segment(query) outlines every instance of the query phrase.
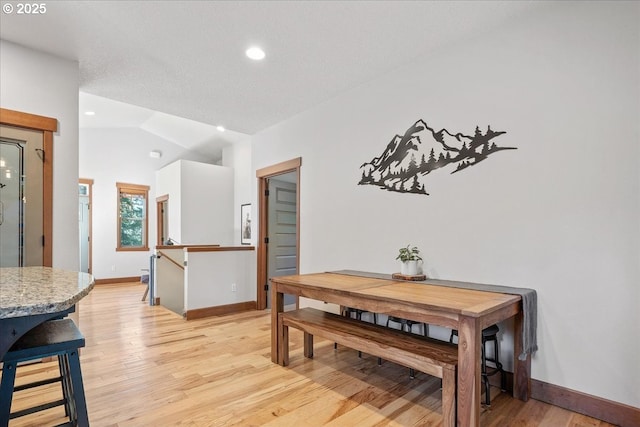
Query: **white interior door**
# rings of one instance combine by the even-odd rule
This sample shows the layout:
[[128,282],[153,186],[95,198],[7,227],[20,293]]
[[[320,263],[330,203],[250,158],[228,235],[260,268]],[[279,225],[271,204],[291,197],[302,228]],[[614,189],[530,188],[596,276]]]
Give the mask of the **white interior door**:
[[[268,225],[267,276],[269,278],[287,275],[298,274],[297,267],[298,263],[297,256],[298,251],[297,244],[298,239],[297,232],[297,185],[295,173],[288,173],[268,179]],[[284,303],[287,305],[295,303],[295,297],[287,294]],[[267,307],[270,307],[269,292],[267,292]]]

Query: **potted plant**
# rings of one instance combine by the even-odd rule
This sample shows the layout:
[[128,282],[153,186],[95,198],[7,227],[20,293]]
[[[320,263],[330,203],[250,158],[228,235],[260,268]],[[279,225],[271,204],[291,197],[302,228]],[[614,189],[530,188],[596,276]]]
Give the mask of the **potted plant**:
[[422,260],[419,249],[415,246],[407,245],[407,246],[399,249],[399,253],[396,259],[401,261],[401,274],[406,275],[418,275],[419,273],[418,262]]

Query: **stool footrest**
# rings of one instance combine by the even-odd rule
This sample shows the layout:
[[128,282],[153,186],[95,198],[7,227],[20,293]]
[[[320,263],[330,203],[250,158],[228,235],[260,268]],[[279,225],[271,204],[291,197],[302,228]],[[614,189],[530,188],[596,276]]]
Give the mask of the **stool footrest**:
[[62,375],[57,377],[51,378],[17,386],[14,387],[14,392],[25,390],[29,389],[58,382],[59,382],[63,379]]
[[66,404],[66,399],[59,399],[61,400],[54,401],[17,411],[10,414],[9,418],[12,419],[18,418],[27,415],[48,409]]
[[501,373],[501,375],[503,371],[502,369],[487,367],[487,369],[485,373],[483,373],[483,375],[490,376],[492,376],[498,373]]

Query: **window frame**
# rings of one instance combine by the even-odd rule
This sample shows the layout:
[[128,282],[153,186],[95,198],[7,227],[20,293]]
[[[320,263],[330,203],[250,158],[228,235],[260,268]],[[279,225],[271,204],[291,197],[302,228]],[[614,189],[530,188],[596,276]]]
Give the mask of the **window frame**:
[[[149,213],[148,208],[149,204],[148,199],[150,186],[136,184],[116,182],[117,194],[117,203],[116,207],[117,223],[117,242],[116,251],[149,251],[149,247],[148,243],[149,239],[148,233],[149,225]],[[121,209],[121,195],[124,194],[138,196],[143,196],[145,200],[144,214],[143,223],[143,245],[139,247],[122,246],[121,241],[122,226]]]

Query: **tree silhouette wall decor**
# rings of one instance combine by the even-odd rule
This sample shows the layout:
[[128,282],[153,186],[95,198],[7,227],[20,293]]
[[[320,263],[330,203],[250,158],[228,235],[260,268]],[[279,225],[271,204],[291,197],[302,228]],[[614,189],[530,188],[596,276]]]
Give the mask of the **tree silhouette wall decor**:
[[371,161],[363,163],[360,167],[362,173],[359,185],[373,185],[388,191],[428,195],[425,189],[424,177],[435,171],[449,166],[453,174],[475,165],[484,160],[490,155],[500,151],[518,149],[514,147],[499,147],[491,140],[507,132],[501,131],[493,131],[489,125],[484,133],[477,126],[473,137],[459,133],[453,134],[444,128],[436,132],[421,119],[414,124],[402,135],[395,135],[380,156],[374,157]]

